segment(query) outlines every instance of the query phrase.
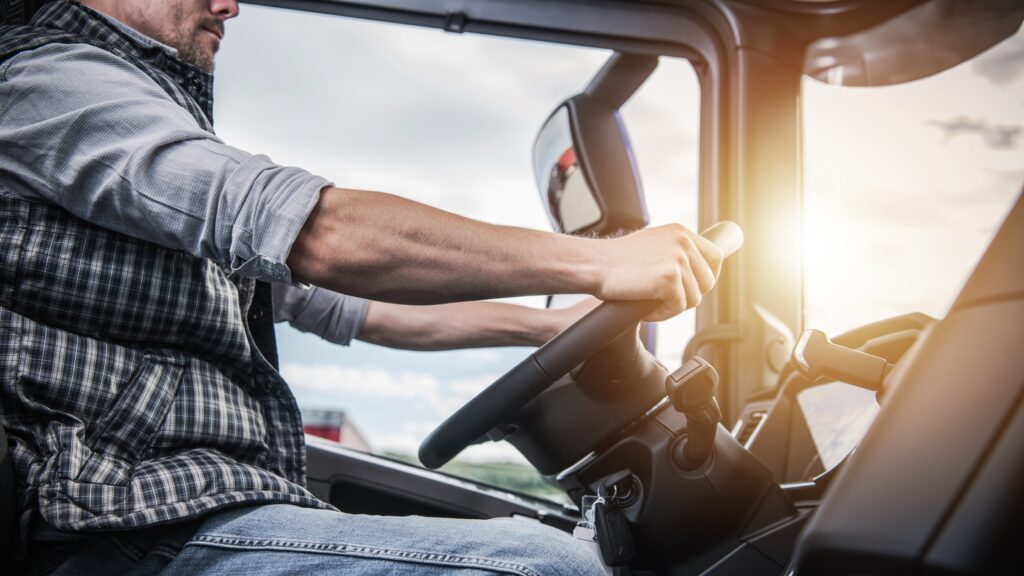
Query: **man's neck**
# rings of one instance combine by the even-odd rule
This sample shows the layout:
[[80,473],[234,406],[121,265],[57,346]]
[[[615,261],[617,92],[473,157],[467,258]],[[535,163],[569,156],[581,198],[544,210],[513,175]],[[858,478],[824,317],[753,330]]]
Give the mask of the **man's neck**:
[[[81,3],[85,6],[95,11],[119,31],[127,35],[144,46],[155,46],[162,49],[173,57],[177,57],[177,49],[161,42],[146,35],[125,23],[125,18],[117,15],[124,13],[120,3],[112,2],[108,0],[82,0]],[[108,5],[113,5],[113,10],[108,11]]]
[[124,12],[124,7],[123,3],[112,0],[77,0],[82,4],[104,15],[123,23],[126,19]]

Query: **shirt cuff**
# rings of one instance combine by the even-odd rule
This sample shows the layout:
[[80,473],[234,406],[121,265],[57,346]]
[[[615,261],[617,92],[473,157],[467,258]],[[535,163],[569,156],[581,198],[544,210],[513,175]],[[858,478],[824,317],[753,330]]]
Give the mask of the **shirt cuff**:
[[274,318],[275,322],[288,322],[295,328],[301,331],[315,334],[328,341],[345,346],[349,345],[361,330],[366,318],[369,302],[365,299],[341,294],[322,288],[316,287],[306,290],[276,283],[272,287]]

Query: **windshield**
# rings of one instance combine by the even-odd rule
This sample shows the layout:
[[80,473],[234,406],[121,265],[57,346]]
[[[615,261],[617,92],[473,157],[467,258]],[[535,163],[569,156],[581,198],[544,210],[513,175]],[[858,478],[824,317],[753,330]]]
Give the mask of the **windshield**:
[[[533,178],[531,151],[537,130],[560,102],[583,89],[609,56],[609,51],[410,27],[248,5],[242,18],[232,22],[218,61],[216,104],[217,132],[226,142],[252,152],[268,154],[277,163],[301,166],[343,187],[385,191],[488,222],[550,230]],[[359,449],[416,463],[418,444],[447,416],[533,350],[526,348],[491,348],[443,352],[409,352],[357,342],[343,349],[279,323],[277,327],[282,370],[298,401],[307,431]],[[649,209],[654,224],[676,221],[693,228],[696,224],[699,85],[689,62],[667,59],[623,110],[645,187]],[[443,471],[559,500],[565,493],[544,481],[509,444],[472,446]],[[657,344],[660,358],[676,364],[695,323],[692,312],[666,323]],[[539,297],[514,299],[521,304],[543,308],[546,299]]]
[[[803,88],[804,166],[805,326],[834,335],[876,320],[916,311],[940,318],[944,316],[1024,186],[1024,31],[957,67],[925,79],[891,87],[856,88],[828,85],[805,77]],[[855,447],[879,410],[873,393],[840,382],[803,391],[798,398],[820,458],[804,477],[836,465]]]
[[832,335],[881,318],[917,311],[942,318],[1024,186],[1024,33],[1019,33],[965,63],[934,76],[897,86],[866,88],[832,86],[805,77],[803,89],[804,163],[805,328],[818,328]]

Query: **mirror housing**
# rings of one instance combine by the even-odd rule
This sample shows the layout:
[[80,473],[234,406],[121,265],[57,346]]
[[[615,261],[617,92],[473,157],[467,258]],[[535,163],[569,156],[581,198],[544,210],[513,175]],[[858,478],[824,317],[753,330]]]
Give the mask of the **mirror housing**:
[[544,123],[534,143],[533,156],[535,177],[544,207],[554,230],[562,233],[607,235],[633,231],[646,226],[648,219],[640,179],[627,133],[618,110],[639,88],[657,66],[657,57],[615,53],[600,70],[585,90],[560,104]]

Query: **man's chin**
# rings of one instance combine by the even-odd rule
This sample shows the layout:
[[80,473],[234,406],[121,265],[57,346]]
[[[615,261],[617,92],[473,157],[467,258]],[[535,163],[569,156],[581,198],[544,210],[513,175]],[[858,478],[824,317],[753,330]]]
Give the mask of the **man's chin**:
[[186,63],[196,67],[205,72],[212,74],[215,66],[214,57],[214,52],[210,51],[188,49],[188,50],[178,50],[178,58]]

